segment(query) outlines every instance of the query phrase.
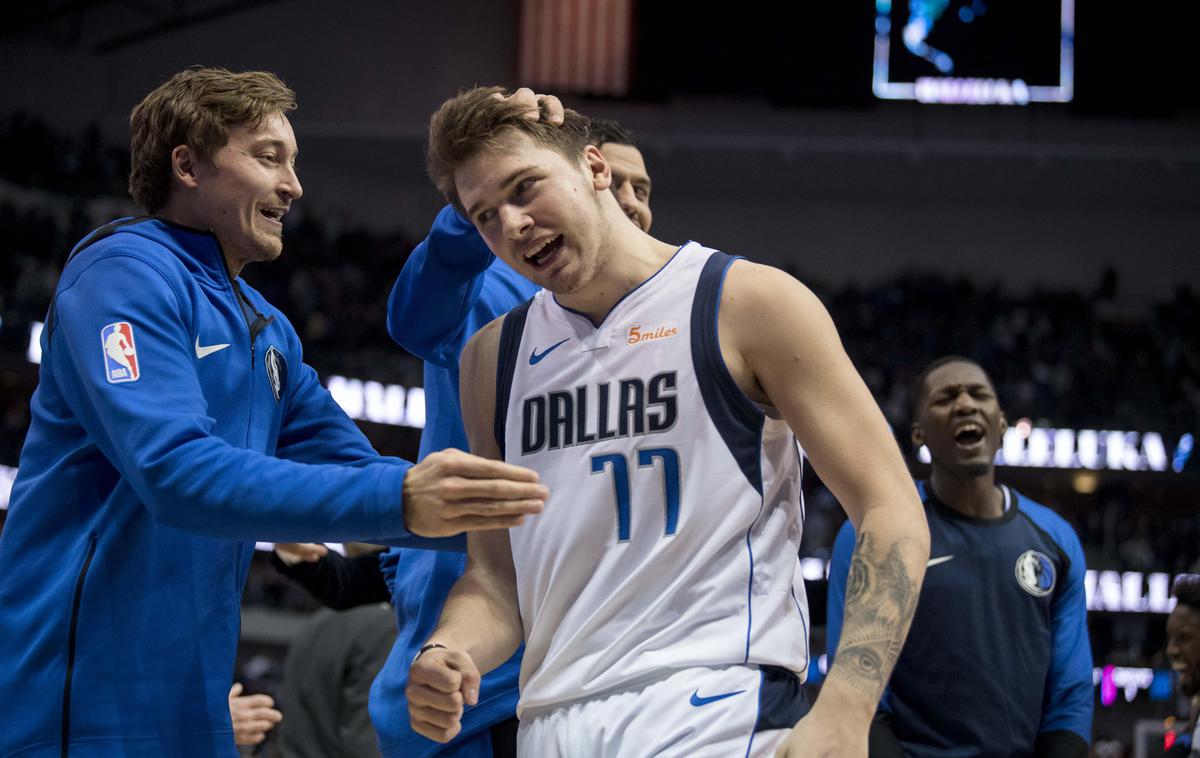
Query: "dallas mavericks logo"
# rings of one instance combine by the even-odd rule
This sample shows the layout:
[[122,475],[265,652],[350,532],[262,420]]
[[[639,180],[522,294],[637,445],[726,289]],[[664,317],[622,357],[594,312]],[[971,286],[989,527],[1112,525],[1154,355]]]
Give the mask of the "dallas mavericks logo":
[[1014,570],[1019,585],[1030,594],[1036,597],[1042,597],[1051,593],[1055,587],[1056,579],[1054,565],[1046,555],[1034,550],[1027,550],[1017,559]]
[[275,346],[271,346],[265,356],[264,361],[267,375],[272,391],[276,405],[280,402],[283,391],[287,383],[287,366],[285,358]]

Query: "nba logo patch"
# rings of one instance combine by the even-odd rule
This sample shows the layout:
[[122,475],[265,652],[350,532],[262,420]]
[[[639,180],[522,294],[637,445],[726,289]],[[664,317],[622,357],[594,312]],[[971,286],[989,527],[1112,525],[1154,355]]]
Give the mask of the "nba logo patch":
[[106,378],[109,383],[120,383],[137,381],[140,376],[140,370],[132,326],[129,322],[117,322],[104,327],[101,332],[102,350],[105,362]]
[[1027,592],[1036,597],[1042,597],[1051,593],[1055,587],[1056,577],[1054,563],[1044,554],[1034,550],[1026,550],[1017,560],[1014,568],[1014,572],[1019,585]]

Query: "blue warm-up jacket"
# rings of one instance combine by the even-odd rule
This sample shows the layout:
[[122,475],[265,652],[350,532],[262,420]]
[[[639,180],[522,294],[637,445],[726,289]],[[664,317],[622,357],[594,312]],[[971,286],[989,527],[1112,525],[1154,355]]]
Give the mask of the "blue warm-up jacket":
[[[421,456],[449,447],[468,449],[459,403],[459,355],[470,338],[484,325],[531,297],[539,289],[493,255],[471,223],[447,206],[438,215],[428,237],[414,249],[396,282],[388,304],[388,331],[399,344],[424,360],[427,418],[421,441]],[[381,557],[381,566],[393,595],[400,631],[391,655],[372,686],[370,710],[383,754],[389,758],[413,758],[445,752],[464,758],[491,756],[489,727],[515,715],[521,652],[482,679],[479,703],[465,711],[461,733],[448,747],[424,738],[411,730],[404,691],[411,661],[433,630],[451,588],[466,568],[465,554],[394,548]]]
[[285,317],[239,278],[231,278],[216,236],[154,219],[123,219],[95,232],[78,245],[62,272],[42,335],[41,379],[30,406],[32,415],[0,547],[0,756],[236,756],[228,704],[240,623],[240,597],[256,540],[290,541],[347,540],[408,544],[400,499],[408,463],[379,457],[304,363],[299,338]]
[[[924,481],[918,484],[931,534],[930,557],[912,626],[878,709],[890,715],[890,724],[906,755],[915,758],[1014,758],[1018,756],[1086,755],[1090,738],[1093,706],[1092,661],[1087,631],[1084,558],[1080,542],[1069,524],[1050,509],[1003,485],[1006,513],[995,519],[970,518],[941,502]],[[836,538],[829,576],[827,647],[831,664],[842,633],[846,584],[855,542],[854,526],[846,521]]]

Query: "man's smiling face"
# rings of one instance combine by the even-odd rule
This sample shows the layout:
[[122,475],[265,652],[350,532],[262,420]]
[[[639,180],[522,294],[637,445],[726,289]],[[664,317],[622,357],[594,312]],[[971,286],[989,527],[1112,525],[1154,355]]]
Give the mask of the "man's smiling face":
[[455,188],[463,208],[494,253],[526,278],[556,293],[572,293],[592,280],[602,260],[608,228],[602,214],[600,193],[610,188],[611,174],[600,150],[589,145],[575,162],[554,149],[536,144],[529,136],[511,130],[498,138],[494,147],[482,149],[454,171]]

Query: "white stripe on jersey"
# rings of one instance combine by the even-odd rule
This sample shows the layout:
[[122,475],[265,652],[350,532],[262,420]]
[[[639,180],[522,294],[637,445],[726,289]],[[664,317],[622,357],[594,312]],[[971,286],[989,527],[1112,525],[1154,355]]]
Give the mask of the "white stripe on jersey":
[[547,290],[538,293],[528,305],[520,332],[522,308],[509,315],[502,334],[498,410],[503,414],[502,447],[507,461],[534,468],[552,493],[543,513],[510,531],[520,608],[526,636],[518,714],[531,713],[666,675],[681,668],[749,663],[783,666],[804,676],[808,664],[807,609],[797,555],[802,531],[799,448],[786,424],[754,405],[735,385],[719,353],[715,324],[721,284],[731,257],[689,242],[654,276],[620,300],[597,329],[586,317],[561,307]]

